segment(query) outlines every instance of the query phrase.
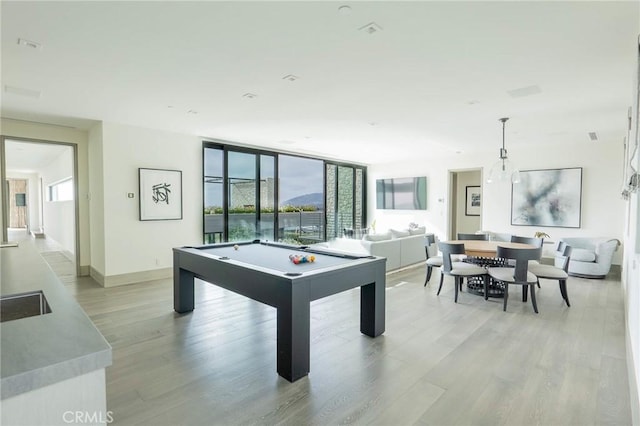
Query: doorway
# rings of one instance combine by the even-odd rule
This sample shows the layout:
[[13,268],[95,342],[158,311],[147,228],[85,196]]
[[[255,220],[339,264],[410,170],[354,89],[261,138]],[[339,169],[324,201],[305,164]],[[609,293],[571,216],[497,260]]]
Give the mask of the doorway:
[[37,239],[36,244],[40,251],[54,251],[58,252],[73,263],[77,275],[79,275],[78,203],[77,196],[77,148],[75,144],[18,138],[2,137],[0,141],[0,149],[3,155],[0,167],[0,176],[5,183],[2,204],[2,240],[17,239]]
[[482,230],[482,211],[483,207],[482,198],[482,168],[475,169],[455,170],[449,170],[449,220],[448,239],[455,239],[458,233],[473,233]]

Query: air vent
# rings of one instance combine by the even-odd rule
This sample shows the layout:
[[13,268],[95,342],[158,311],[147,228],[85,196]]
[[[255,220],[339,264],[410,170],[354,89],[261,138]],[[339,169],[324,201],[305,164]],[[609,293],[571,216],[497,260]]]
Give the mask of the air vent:
[[382,31],[382,27],[375,23],[376,22],[372,22],[358,29],[365,32],[368,34],[374,34],[374,33]]
[[591,141],[597,141],[598,139],[597,133],[595,132],[589,132],[588,134]]
[[3,90],[7,93],[26,97],[35,99],[39,99],[41,95],[41,91],[17,87],[13,86],[5,85]]
[[42,45],[39,43],[21,38],[19,38],[18,41],[18,45],[32,49],[41,49]]
[[511,90],[507,91],[509,95],[514,98],[518,98],[532,95],[542,93],[542,91],[540,87],[536,85],[531,85],[533,86],[529,86]]

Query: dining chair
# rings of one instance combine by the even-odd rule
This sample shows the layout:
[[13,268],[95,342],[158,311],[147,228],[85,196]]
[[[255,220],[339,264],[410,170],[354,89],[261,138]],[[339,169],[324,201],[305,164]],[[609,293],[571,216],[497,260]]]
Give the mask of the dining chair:
[[437,252],[438,250],[435,242],[435,238],[434,234],[426,234],[424,240],[426,259],[426,266],[427,268],[425,281],[424,286],[426,286],[429,281],[431,277],[432,273],[434,267],[441,267],[443,262],[442,256],[437,256]]
[[553,265],[539,264],[530,264],[529,266],[530,272],[537,276],[539,286],[539,279],[558,280],[561,294],[568,307],[570,307],[570,303],[568,297],[566,282],[568,278],[568,267],[572,250],[571,246],[564,244],[562,252],[562,268]]
[[475,234],[461,233],[457,233],[457,240],[475,240],[488,241],[489,239],[489,235],[487,234]]
[[441,268],[441,277],[437,295],[439,295],[443,285],[444,275],[454,276],[455,291],[454,302],[457,303],[459,289],[461,291],[463,279],[471,277],[482,277],[484,286],[484,293],[487,294],[488,290],[488,281],[487,270],[483,267],[464,262],[456,262],[452,260],[452,255],[465,254],[464,243],[455,243],[439,242],[438,246],[442,254],[443,264]]
[[[535,286],[537,283],[537,277],[533,273],[529,271],[529,261],[534,260],[540,257],[542,248],[521,249],[509,248],[498,246],[496,253],[497,257],[507,259],[515,259],[515,267],[491,267],[487,268],[487,272],[493,280],[504,284],[503,311],[506,311],[508,296],[509,285],[518,285],[522,286],[523,292],[523,301],[526,302],[527,287],[529,287],[532,303],[535,313],[538,313],[537,305],[535,297]],[[485,292],[485,299],[488,297]]]
[[[528,244],[537,247],[542,247],[544,242],[544,238],[531,237],[527,237],[512,235],[511,238],[511,242],[518,243]],[[540,251],[540,256],[538,259],[534,259],[530,261],[530,265],[533,264],[539,264],[540,260],[542,256],[542,251]],[[509,266],[515,266],[515,261],[511,258],[508,262]],[[538,282],[537,286],[540,288],[540,284]]]
[[544,240],[543,238],[531,237],[527,237],[512,235],[511,238],[511,242],[527,244],[532,245],[536,247],[542,247]]

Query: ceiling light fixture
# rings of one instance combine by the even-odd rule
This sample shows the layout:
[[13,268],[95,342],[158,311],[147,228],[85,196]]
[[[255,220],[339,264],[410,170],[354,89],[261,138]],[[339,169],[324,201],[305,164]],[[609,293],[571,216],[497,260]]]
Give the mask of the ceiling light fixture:
[[498,161],[492,166],[486,183],[490,184],[496,181],[506,181],[510,179],[513,184],[516,184],[520,182],[520,174],[518,170],[507,157],[507,151],[505,148],[505,124],[509,117],[499,119],[502,123],[502,147],[500,150],[500,156]]

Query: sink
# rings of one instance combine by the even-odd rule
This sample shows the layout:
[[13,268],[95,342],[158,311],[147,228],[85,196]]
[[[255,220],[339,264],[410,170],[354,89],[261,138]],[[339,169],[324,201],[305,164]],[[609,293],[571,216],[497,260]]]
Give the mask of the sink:
[[14,294],[0,297],[0,322],[10,321],[28,317],[37,316],[47,314],[52,312],[50,307],[42,291],[33,291],[33,292]]

